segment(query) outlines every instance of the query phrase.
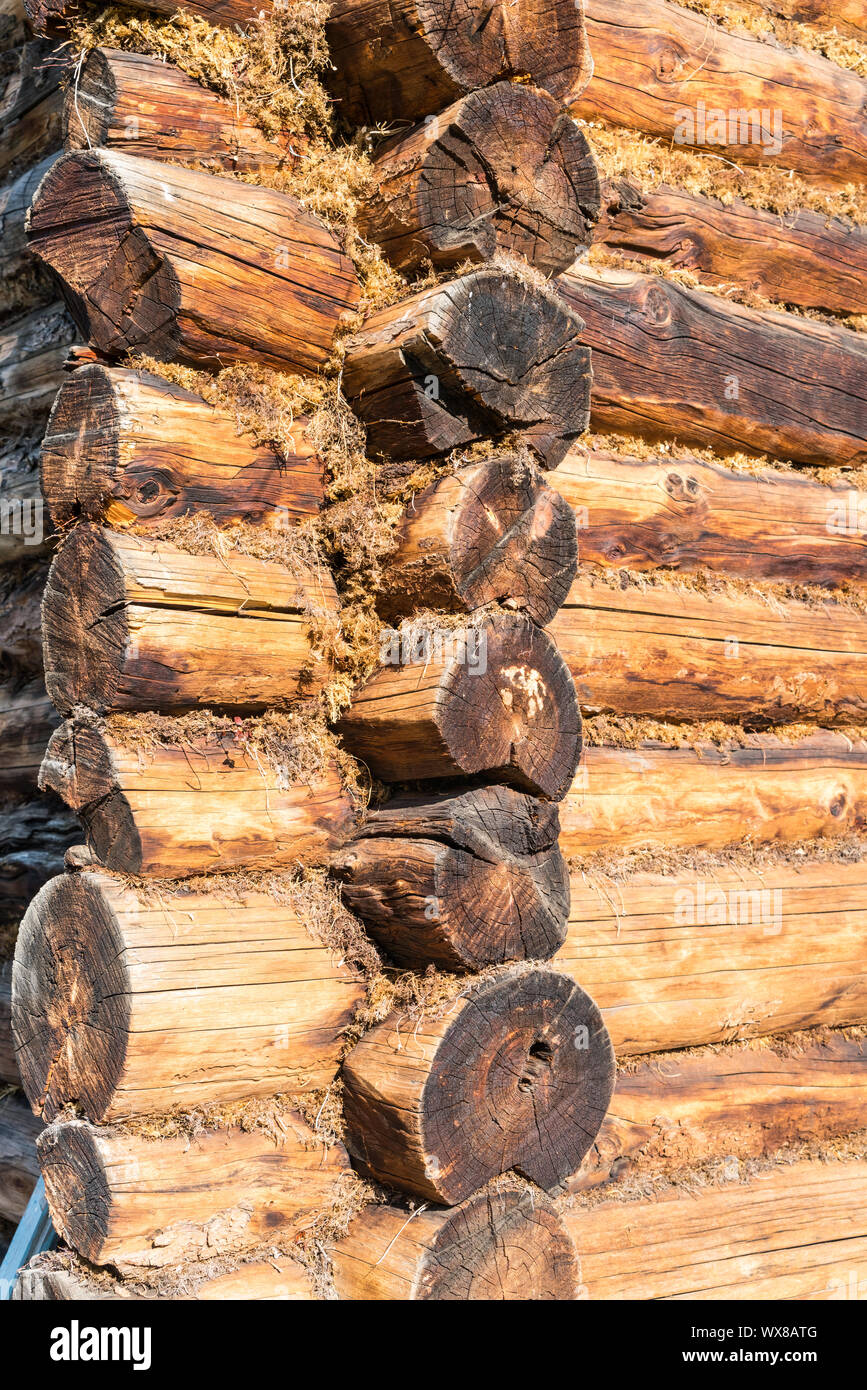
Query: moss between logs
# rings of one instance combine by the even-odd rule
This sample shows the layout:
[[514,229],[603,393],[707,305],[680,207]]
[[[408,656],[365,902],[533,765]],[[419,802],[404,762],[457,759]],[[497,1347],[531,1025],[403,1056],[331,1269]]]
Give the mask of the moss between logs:
[[728,32],[757,38],[788,50],[798,50],[822,56],[840,67],[848,69],[863,77],[867,77],[867,45],[859,40],[815,24],[790,21],[771,13],[756,0],[752,3],[737,3],[733,0],[677,0],[683,7],[704,15]]
[[671,877],[692,872],[711,881],[716,873],[746,872],[756,874],[785,867],[794,869],[818,862],[833,863],[859,863],[867,859],[867,837],[852,832],[848,835],[795,842],[775,842],[759,846],[746,841],[718,850],[649,848],[626,852],[604,850],[583,856],[572,856],[568,861],[571,872],[582,876],[588,886],[597,888],[603,898],[611,904],[610,889],[640,874],[653,874]]

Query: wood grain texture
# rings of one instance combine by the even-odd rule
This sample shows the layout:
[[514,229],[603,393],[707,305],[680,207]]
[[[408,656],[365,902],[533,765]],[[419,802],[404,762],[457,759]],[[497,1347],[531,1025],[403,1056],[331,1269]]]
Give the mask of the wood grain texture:
[[89,522],[74,529],[57,552],[50,571],[43,602],[44,659],[48,694],[64,714],[80,703],[98,712],[126,709],[183,709],[215,705],[232,710],[258,710],[290,702],[301,693],[315,693],[329,679],[329,662],[312,651],[308,635],[311,621],[335,616],[338,597],[329,573],[300,566],[294,573],[284,566],[231,552],[224,557],[213,553],[193,554],[163,542],[102,530]]
[[615,587],[580,572],[563,607],[548,628],[573,676],[582,710],[678,720],[719,719],[759,727],[801,720],[829,725],[862,720],[867,708],[862,681],[867,643],[867,614],[841,602],[765,598],[746,593],[701,593],[671,585]]
[[362,203],[359,220],[363,234],[380,245],[388,261],[405,273],[428,261],[440,270],[488,259],[498,251],[521,255],[545,275],[565,269],[589,240],[600,205],[598,176],[586,136],[551,96],[535,88],[506,81],[463,97],[436,116],[388,140],[374,159],[374,191]]
[[840,1030],[822,1030],[810,1041],[808,1035],[788,1048],[785,1039],[762,1048],[738,1046],[661,1054],[639,1062],[632,1071],[621,1069],[612,1103],[597,1139],[579,1171],[567,1184],[572,1191],[581,1191],[627,1175],[638,1178],[704,1163],[714,1156],[722,1163],[766,1156],[798,1140],[818,1144],[863,1128],[863,1101],[867,1070],[867,1044],[863,1037]]
[[[172,1301],[311,1301],[315,1298],[309,1275],[303,1266],[291,1257],[271,1256],[267,1262],[253,1261],[242,1263],[224,1273],[195,1282],[187,1276],[184,1282],[185,1292],[179,1293],[175,1287],[169,1296]],[[13,1301],[144,1301],[145,1295],[131,1293],[129,1287],[118,1281],[108,1283],[90,1276],[85,1265],[72,1262],[67,1253],[68,1267],[45,1264],[46,1257],[38,1256],[22,1269],[12,1295]],[[153,1288],[147,1301],[153,1301],[162,1295]]]
[[40,767],[49,738],[60,720],[47,694],[41,676],[24,682],[15,679],[0,686],[0,795],[6,798],[12,795],[35,795]]
[[355,974],[309,933],[302,916],[263,893],[250,893],[238,901],[206,894],[162,891],[152,899],[105,875],[87,872],[53,879],[33,901],[20,927],[13,973],[13,1029],[23,1084],[34,1111],[50,1122],[72,1100],[94,1124],[160,1109],[287,1091],[291,1094],[328,1085],[336,1072],[342,1032],[365,991]]
[[823,1300],[859,1297],[867,1279],[867,1233],[864,1214],[867,1191],[867,1162],[806,1161],[759,1174],[751,1181],[684,1195],[675,1188],[656,1198],[625,1202],[613,1201],[562,1213],[577,1248],[585,1296],[591,1299],[786,1300]]
[[[593,77],[585,92],[570,107],[572,114],[634,128],[669,141],[675,139],[684,111],[695,110],[700,99],[707,110],[706,128],[685,131],[697,148],[706,148],[741,165],[773,165],[797,170],[823,181],[850,182],[863,176],[867,163],[867,138],[863,117],[867,82],[815,53],[786,49],[749,36],[730,33],[704,16],[663,0],[586,0],[586,29],[595,64]],[[737,117],[729,130],[729,112],[757,115],[764,110],[765,135],[749,127],[742,131]],[[725,124],[717,131],[711,121],[715,112],[724,112]]]
[[45,562],[37,561],[32,565],[11,570],[7,576],[0,570],[0,665],[10,671],[19,682],[23,679],[28,681],[42,673],[41,601],[48,567]]
[[495,458],[445,476],[414,496],[398,528],[396,549],[387,562],[378,610],[392,620],[423,608],[466,612],[495,602],[522,612],[540,625],[548,621],[564,601],[577,569],[578,553],[575,520],[567,504],[536,467],[511,457]]
[[848,221],[805,210],[780,214],[757,209],[737,198],[726,204],[664,185],[649,193],[623,179],[603,185],[603,216],[595,239],[628,255],[657,259],[674,268],[688,270],[706,282],[755,291],[778,303],[845,314],[863,314],[867,308],[867,230]]
[[40,774],[40,787],[56,791],[81,818],[92,862],[115,872],[173,878],[245,867],[249,869],[288,868],[320,863],[351,833],[355,822],[354,807],[335,763],[324,761],[317,773],[293,779],[285,768],[275,768],[240,739],[227,735],[143,748],[124,744],[107,728],[94,728],[73,720],[62,725],[51,738]]
[[576,265],[557,282],[566,299],[586,323],[581,338],[593,351],[592,421],[595,428],[710,447],[723,454],[742,449],[809,464],[860,465],[866,461],[865,414],[867,347],[862,334],[795,315],[760,312],[732,304],[727,298],[682,286],[659,276]]
[[17,801],[0,809],[0,915],[17,917],[23,913],[30,900],[48,879],[62,871],[66,850],[80,838],[80,829],[75,817],[53,796],[23,802]]
[[0,334],[0,432],[13,438],[41,432],[62,379],[63,365],[70,347],[78,334],[68,313],[59,302],[33,310],[2,325]]
[[745,579],[838,587],[867,583],[867,495],[849,486],[843,478],[831,487],[794,471],[739,472],[686,455],[645,459],[573,450],[556,471],[557,491],[576,513],[580,558],[585,564],[642,571],[660,568],[685,571],[708,570]]
[[292,164],[290,139],[267,140],[260,127],[245,114],[239,104],[227,101],[173,65],[148,55],[99,47],[89,51],[74,86],[67,89],[63,112],[65,147],[71,151],[103,146],[148,159],[197,163],[207,168],[247,171],[278,167],[284,162]]
[[418,645],[398,653],[402,664],[384,665],[353,695],[353,703],[336,726],[348,749],[384,781],[484,775],[530,793],[558,801],[570,785],[581,750],[581,722],[571,677],[552,640],[526,618],[495,615],[462,634],[452,628],[436,629],[437,638],[424,629]]
[[614,1086],[614,1060],[609,1038],[593,999],[564,975],[536,967],[524,974],[508,970],[441,1006],[439,1014],[410,1021],[396,1013],[368,1031],[346,1058],[342,1070],[348,1148],[362,1171],[391,1186],[447,1206],[461,1202],[494,1177],[511,1169],[546,1189],[554,1188],[578,1167],[602,1123]]
[[16,1223],[20,1220],[39,1175],[39,1166],[36,1154],[36,1139],[41,1127],[40,1122],[35,1118],[20,1090],[0,1096],[0,1215],[4,1220]]
[[11,988],[12,960],[0,960],[0,1082],[20,1086],[20,1080],[11,1029]]
[[0,425],[0,566],[30,561],[46,553],[53,541],[50,520],[43,504],[39,479],[40,452],[39,435],[25,433],[13,438],[3,438]]
[[372,313],[360,332],[347,339],[342,382],[347,398],[366,425],[368,446],[373,453],[398,461],[439,455],[477,439],[501,436],[518,430],[546,467],[555,467],[587,425],[590,390],[589,352],[581,343],[582,323],[559,296],[504,270],[477,270]]
[[91,1264],[107,1265],[126,1278],[150,1270],[168,1270],[251,1249],[279,1236],[282,1241],[300,1233],[336,1199],[338,1186],[350,1171],[349,1158],[340,1144],[327,1149],[296,1111],[282,1116],[279,1132],[230,1128],[152,1140],[119,1128],[99,1127],[77,1120],[50,1126],[40,1134],[37,1151],[51,1217],[61,1238]]
[[867,1022],[867,955],[862,924],[867,890],[867,874],[862,864],[796,862],[757,871],[746,869],[683,870],[673,875],[641,873],[618,881],[573,875],[569,929],[563,946],[550,964],[579,982],[596,999],[618,1057],[774,1034],[818,1025],[845,1026]]
[[592,65],[585,38],[583,7],[568,0],[463,0],[457,5],[441,0],[336,0],[325,29],[334,69],[330,87],[342,115],[356,124],[373,125],[398,120],[417,120],[440,110],[462,94],[503,79],[524,79],[543,89],[563,103],[575,99],[589,81]]
[[23,0],[0,0],[0,51],[5,51],[9,48],[19,45],[26,40],[29,34],[29,27],[25,8]]
[[390,1206],[367,1206],[352,1222],[346,1235],[330,1249],[335,1288],[341,1301],[567,1301],[576,1298],[578,1274],[573,1245],[553,1204],[543,1194],[515,1186],[476,1196],[452,1210],[417,1208],[410,1222],[406,1209]]
[[58,524],[80,519],[103,520],[114,527],[158,525],[176,516],[204,510],[220,523],[243,521],[279,530],[317,512],[324,498],[323,466],[305,437],[306,418],[300,417],[291,428],[292,452],[257,444],[251,435],[242,432],[233,414],[152,373],[93,364],[80,367],[64,381],[52,409],[43,443],[41,482],[47,505]]
[[55,53],[51,44],[39,39],[27,39],[17,47],[0,54],[0,176],[4,181],[35,164],[62,146],[62,94],[60,84],[68,60],[62,52]]
[[342,882],[342,899],[362,920],[387,957],[406,967],[423,970],[430,964],[459,973],[514,959],[546,959],[562,944],[568,912],[568,872],[557,844],[559,821],[555,806],[505,787],[491,786],[440,794],[404,794],[368,814],[355,840],[332,859],[332,868]]
[[756,844],[840,837],[867,828],[867,744],[844,733],[821,732],[793,742],[763,734],[751,735],[748,747],[720,748],[705,742],[679,748],[647,740],[635,748],[588,747],[569,794],[560,805],[561,847],[566,856],[588,855],[600,850],[625,852],[646,847],[719,849],[745,841]]
[[0,239],[2,246],[0,257],[0,310],[5,318],[48,302],[56,297],[57,291],[47,268],[39,264],[28,245],[25,230],[25,218],[36,189],[56,156],[50,156],[6,182],[0,190]]
[[116,359],[133,350],[210,368],[251,360],[282,371],[313,372],[327,360],[341,316],[356,305],[361,293],[352,265],[327,227],[287,194],[150,159],[139,159],[115,149],[68,153],[56,162],[43,180],[28,217],[28,234],[33,251],[61,277],[73,316],[99,353]]

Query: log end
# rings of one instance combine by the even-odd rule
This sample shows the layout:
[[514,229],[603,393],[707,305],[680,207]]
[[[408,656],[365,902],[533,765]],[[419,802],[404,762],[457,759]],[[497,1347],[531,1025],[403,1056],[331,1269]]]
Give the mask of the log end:
[[128,801],[118,784],[109,747],[99,730],[70,719],[61,725],[51,736],[39,774],[39,789],[55,791],[79,817],[85,830],[87,863],[123,873],[139,873],[143,864],[141,837]]
[[12,1029],[23,1087],[34,1111],[50,1123],[72,1102],[96,1122],[102,1120],[123,1072],[129,1018],[129,985],[122,940],[113,909],[102,887],[87,875],[62,875],[45,884],[30,906],[20,926],[14,961],[12,989]]
[[52,1125],[43,1130],[37,1141],[37,1152],[51,1218],[58,1235],[77,1252],[92,1263],[98,1263],[108,1231],[111,1208],[111,1197],[107,1175],[92,1126],[79,1120],[69,1120],[60,1125]]
[[43,599],[42,614],[45,681],[50,698],[61,712],[68,715],[78,703],[100,713],[111,707],[129,637],[124,607],[125,591],[124,575],[105,533],[99,527],[89,524],[75,528],[61,545],[51,565]]
[[42,491],[55,524],[66,524],[80,519],[101,520],[112,496],[118,471],[118,406],[110,372],[103,365],[89,364],[78,369],[63,382],[53,405],[42,444],[41,479]]

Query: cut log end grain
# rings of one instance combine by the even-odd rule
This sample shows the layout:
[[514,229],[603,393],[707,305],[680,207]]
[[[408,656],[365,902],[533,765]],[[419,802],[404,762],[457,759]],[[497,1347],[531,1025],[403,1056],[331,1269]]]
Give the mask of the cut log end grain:
[[358,838],[333,864],[343,884],[343,899],[362,919],[383,951],[400,965],[423,970],[429,963],[460,973],[516,959],[548,959],[565,939],[569,902],[569,874],[557,844],[559,821],[556,807],[505,787],[492,786],[439,797],[400,796],[368,817]]
[[101,714],[112,709],[185,709],[216,705],[228,709],[260,710],[320,688],[327,678],[328,662],[311,654],[308,634],[311,620],[332,618],[338,606],[333,582],[325,571],[307,569],[295,575],[285,566],[240,555],[192,554],[168,544],[109,532],[89,523],[74,528],[53,560],[43,600],[43,633],[47,690],[57,707],[66,714],[80,703]]
[[68,153],[54,164],[40,186],[26,225],[32,250],[61,277],[73,317],[101,355],[115,359],[135,350],[208,368],[252,360],[283,371],[315,371],[327,360],[341,315],[356,306],[361,292],[352,265],[327,227],[288,195],[234,180],[231,185],[213,175],[108,149]]
[[588,426],[590,398],[590,353],[579,342],[584,322],[557,295],[508,272],[476,271],[372,314],[360,332],[348,339],[342,384],[350,402],[367,426],[368,445],[374,453],[396,461],[436,456],[480,438],[498,437],[518,430],[546,467],[557,467],[571,444]]
[[574,511],[546,482],[538,470],[513,458],[496,458],[475,467],[463,469],[440,480],[416,496],[401,521],[396,551],[388,563],[379,610],[388,618],[408,616],[421,607],[469,612],[495,602],[523,611],[536,623],[546,624],[564,602],[577,569],[578,549]]
[[458,6],[445,0],[401,0],[396,4],[380,0],[337,0],[325,29],[335,71],[331,85],[342,115],[357,124],[374,124],[399,119],[421,119],[461,94],[506,78],[526,79],[565,103],[576,98],[586,85],[593,71],[584,31],[583,7],[569,0],[462,0]]
[[306,419],[299,419],[292,432],[294,452],[286,454],[255,444],[251,436],[241,433],[233,416],[183,388],[149,373],[94,364],[81,367],[62,384],[49,419],[42,450],[42,489],[54,521],[60,524],[80,519],[105,520],[116,527],[155,525],[194,511],[206,511],[222,524],[240,521],[276,528],[317,512],[324,498],[323,467],[305,438]]
[[615,1066],[611,1042],[595,1003],[575,984],[550,970],[536,969],[520,974],[510,972],[443,1006],[440,1016],[407,1025],[396,1013],[369,1031],[349,1055],[343,1067],[348,1145],[363,1171],[388,1184],[449,1206],[461,1202],[497,1175],[512,1169],[546,1189],[554,1189],[577,1169],[602,1124],[613,1091]]
[[523,85],[505,81],[467,96],[419,126],[389,142],[375,160],[375,191],[360,210],[363,234],[380,245],[389,261],[403,272],[413,270],[429,259],[436,268],[449,268],[467,261],[488,261],[499,249],[518,254],[545,274],[569,267],[589,240],[600,206],[599,181],[586,136],[547,93]]
[[553,1204],[542,1193],[515,1185],[475,1196],[451,1211],[417,1209],[409,1221],[403,1208],[369,1205],[354,1219],[347,1233],[331,1250],[334,1283],[339,1299],[357,1301],[523,1301],[574,1300],[577,1295],[578,1273],[574,1247]]
[[567,792],[581,754],[581,720],[574,683],[553,642],[530,621],[521,617],[498,616],[461,632],[448,628],[420,632],[419,648],[409,653],[409,663],[383,667],[358,691],[339,728],[350,751],[365,762],[377,777],[392,782],[482,774],[555,801]]
[[365,991],[359,978],[338,955],[313,937],[305,907],[278,903],[268,894],[249,891],[240,900],[162,887],[152,896],[106,874],[87,871],[54,878],[35,897],[20,926],[13,969],[12,1024],[22,1082],[33,1109],[51,1123],[70,1103],[96,1124],[136,1114],[255,1096],[305,1092],[330,1085],[337,1069],[342,1035]]

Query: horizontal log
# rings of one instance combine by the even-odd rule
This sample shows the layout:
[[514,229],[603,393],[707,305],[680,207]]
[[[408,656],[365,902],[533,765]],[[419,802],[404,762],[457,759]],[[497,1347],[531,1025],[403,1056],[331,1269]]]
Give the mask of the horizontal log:
[[722,719],[753,727],[804,720],[829,725],[864,720],[867,703],[860,685],[867,644],[867,614],[830,599],[817,603],[740,593],[700,593],[671,584],[617,588],[579,573],[565,604],[548,628],[574,678],[582,710],[676,720]]
[[342,1071],[348,1148],[365,1174],[426,1199],[451,1206],[462,1201],[497,1175],[512,1169],[544,1188],[554,1188],[579,1167],[605,1116],[614,1084],[614,1059],[609,1038],[593,999],[564,976],[537,967],[527,973],[508,971],[440,1006],[439,1013],[410,1020],[396,1012],[369,1030],[346,1058]]
[[38,39],[32,39],[0,55],[0,176],[4,181],[62,147],[62,95],[60,82],[69,61],[62,52],[54,53],[50,44]]
[[349,751],[362,760],[378,778],[388,782],[478,775],[507,783],[532,794],[558,800],[569,788],[581,750],[581,723],[572,680],[552,640],[525,618],[499,615],[467,629],[421,629],[415,641],[405,635],[393,657],[402,664],[384,665],[354,694],[352,704],[337,727]]
[[18,1224],[39,1176],[39,1167],[36,1151],[36,1139],[42,1125],[33,1115],[22,1094],[16,1091],[0,1096],[0,1218]]
[[860,519],[867,516],[867,495],[848,486],[844,479],[831,487],[794,471],[739,472],[688,456],[642,459],[599,452],[582,453],[572,451],[556,471],[557,491],[576,513],[581,561],[586,564],[644,570],[667,568],[686,571],[707,570],[749,579],[840,587],[867,582],[867,545]]
[[575,266],[556,283],[585,323],[582,339],[593,351],[592,420],[596,428],[711,447],[722,454],[742,449],[809,464],[862,465],[867,459],[864,423],[867,373],[867,345],[862,334],[798,316],[757,311],[733,304],[727,298],[683,286],[660,276]]
[[0,662],[10,665],[14,671],[31,677],[42,674],[41,600],[47,574],[47,564],[37,562],[23,571],[10,571],[8,579],[0,570]]
[[256,443],[252,436],[241,431],[233,414],[152,373],[93,364],[80,367],[66,379],[54,403],[43,443],[41,480],[46,502],[55,521],[61,525],[80,518],[106,522],[115,527],[159,525],[176,516],[205,510],[219,523],[248,522],[278,530],[318,511],[324,497],[323,466],[305,437],[306,418],[298,419],[292,429],[292,453]]
[[314,618],[332,619],[337,611],[336,589],[327,571],[299,564],[294,573],[285,566],[232,552],[226,555],[188,553],[170,544],[112,532],[87,524],[75,528],[59,549],[51,566],[43,602],[44,659],[48,694],[64,714],[80,703],[98,712],[135,709],[180,709],[216,705],[229,709],[261,710],[322,688],[329,676],[329,662],[311,651],[309,629]]
[[567,268],[589,240],[600,206],[598,176],[585,135],[549,94],[534,88],[506,81],[463,97],[432,118],[391,139],[376,154],[373,171],[374,190],[362,203],[358,222],[365,237],[378,243],[387,259],[402,272],[414,271],[428,261],[441,270],[490,259],[498,250],[521,255],[546,275]]
[[359,302],[360,288],[352,265],[327,227],[289,195],[235,180],[229,185],[212,174],[110,150],[69,153],[56,161],[42,182],[27,219],[31,249],[62,278],[72,314],[99,353],[114,359],[136,350],[198,366],[217,367],[236,362],[258,362],[281,371],[316,371],[328,358],[340,317]]
[[575,520],[569,508],[535,467],[506,455],[448,474],[414,496],[398,527],[396,548],[385,567],[382,593],[377,596],[378,610],[390,619],[407,616],[424,607],[455,612],[470,611],[496,602],[521,611],[541,625],[552,617],[566,597],[577,568],[578,554]]
[[443,0],[401,0],[397,5],[378,0],[336,0],[325,28],[334,71],[330,85],[341,115],[356,124],[376,125],[398,120],[417,120],[441,109],[462,94],[503,79],[525,78],[563,103],[574,100],[588,82],[593,69],[585,37],[583,8],[564,0],[543,5],[540,0],[494,0],[493,4],[470,0],[458,13]]
[[280,1116],[279,1133],[235,1128],[205,1130],[197,1134],[154,1139],[76,1120],[47,1127],[38,1138],[38,1155],[52,1221],[63,1240],[93,1265],[109,1265],[123,1276],[132,1277],[148,1270],[165,1270],[249,1249],[271,1240],[279,1227],[281,1241],[298,1234],[335,1200],[339,1183],[352,1170],[342,1145],[327,1149],[296,1112]]
[[366,424],[369,449],[398,462],[444,454],[473,440],[519,431],[547,467],[555,467],[567,452],[570,442],[586,430],[590,400],[590,360],[588,350],[577,341],[584,325],[557,294],[522,280],[516,273],[491,269],[472,272],[372,313],[360,331],[347,340],[342,382],[349,403]]
[[20,1080],[11,1028],[11,990],[12,960],[2,960],[0,964],[0,1082],[20,1086]]
[[563,943],[568,913],[568,872],[557,844],[559,822],[556,807],[506,787],[494,786],[437,795],[398,796],[368,815],[356,839],[331,862],[342,883],[342,899],[363,920],[369,932],[388,957],[406,967],[423,970],[431,963],[445,970],[462,972],[515,959],[546,959]]
[[56,298],[57,291],[47,268],[39,264],[28,246],[25,230],[25,217],[40,182],[56,156],[51,155],[33,167],[27,169],[0,189],[0,237],[2,241],[2,255],[0,259],[0,309],[5,318]]
[[0,566],[29,561],[47,552],[52,539],[50,521],[44,506],[39,480],[40,448],[38,434],[11,439],[0,439]]
[[867,1280],[867,1228],[865,1224],[867,1165],[862,1159],[845,1162],[812,1160],[760,1172],[751,1179],[687,1194],[675,1187],[658,1196],[610,1201],[562,1212],[577,1249],[585,1297],[592,1299],[793,1300],[858,1298]]
[[477,1196],[451,1210],[417,1208],[409,1221],[407,1212],[399,1207],[370,1205],[353,1220],[346,1235],[329,1250],[338,1299],[357,1301],[524,1301],[573,1300],[577,1295],[578,1273],[573,1246],[554,1205],[540,1193],[516,1186]]
[[739,1160],[766,1156],[797,1140],[816,1145],[862,1128],[866,1054],[864,1037],[826,1029],[813,1039],[758,1047],[711,1048],[661,1055],[639,1062],[633,1070],[621,1070],[611,1106],[592,1150],[568,1187],[577,1192],[627,1174],[633,1178],[706,1163],[711,1155]]
[[737,198],[726,204],[664,185],[650,193],[622,179],[603,186],[603,214],[596,240],[630,255],[660,260],[677,269],[688,270],[710,284],[723,283],[758,292],[777,303],[846,314],[863,314],[867,309],[867,229],[845,220],[806,210],[781,215],[753,207]]
[[618,1057],[780,1033],[818,1025],[847,1026],[867,1021],[867,952],[862,925],[867,895],[867,874],[862,864],[796,861],[792,865],[684,870],[672,875],[641,873],[617,880],[573,874],[569,927],[564,945],[551,963],[591,992],[607,1025]]
[[861,0],[761,0],[762,6],[772,13],[791,20],[808,23],[820,23],[836,27],[842,33],[867,34],[867,17]]
[[[241,1263],[226,1272],[195,1282],[188,1273],[183,1278],[181,1293],[175,1284],[169,1293],[163,1295],[158,1286],[152,1287],[147,1295],[131,1292],[130,1286],[118,1280],[109,1281],[104,1274],[97,1279],[82,1262],[73,1262],[68,1252],[54,1253],[50,1256],[38,1256],[22,1269],[12,1294],[13,1301],[152,1301],[164,1297],[173,1301],[227,1301],[248,1300],[311,1301],[315,1297],[310,1276],[304,1266],[291,1257],[270,1255],[266,1262],[256,1261]],[[52,1259],[62,1261],[59,1267],[47,1262]]]
[[12,437],[41,432],[62,379],[64,363],[70,346],[77,336],[74,324],[62,304],[56,303],[33,310],[1,326],[0,334],[0,431]]
[[751,735],[748,747],[719,747],[702,740],[681,748],[644,740],[634,748],[589,747],[570,791],[560,806],[561,848],[567,856],[581,856],[601,851],[625,852],[651,846],[664,849],[694,848],[718,849],[744,842],[755,844],[846,836],[867,829],[867,743],[846,733],[821,732],[793,742],[767,735]]
[[40,774],[40,787],[55,790],[81,818],[92,862],[115,872],[175,878],[242,867],[250,869],[287,868],[323,862],[354,827],[354,807],[335,762],[325,760],[317,771],[293,777],[287,767],[276,767],[241,738],[226,732],[143,748],[128,735],[126,743],[108,727],[94,728],[71,719],[58,728],[50,740]]
[[22,913],[33,896],[47,880],[62,871],[66,850],[80,838],[80,828],[74,816],[52,796],[3,808],[0,812],[0,911],[5,915]]
[[14,794],[27,796],[36,793],[39,771],[49,738],[59,722],[59,718],[46,692],[41,678],[35,678],[22,685],[16,682],[0,686],[0,793],[5,797]]
[[773,165],[806,173],[822,181],[858,181],[867,169],[867,140],[863,119],[867,82],[817,54],[764,42],[754,37],[729,32],[707,17],[663,0],[585,0],[586,31],[596,67],[588,88],[570,107],[573,115],[633,128],[690,147],[710,150],[740,165]]
[[155,1110],[248,1096],[303,1091],[329,1085],[337,1068],[342,1032],[365,991],[355,974],[309,933],[303,917],[264,893],[249,893],[240,900],[165,890],[151,898],[105,875],[87,872],[52,879],[31,904],[20,927],[13,974],[13,1028],[23,1085],[34,1110],[50,1123],[71,1100],[94,1124]]
[[63,113],[65,145],[68,150],[90,149],[99,146],[150,159],[197,163],[205,167],[245,171],[273,168],[292,160],[289,139],[267,140],[259,126],[245,114],[239,103],[227,101],[170,63],[154,57],[101,47],[89,51],[73,85],[67,89]]

